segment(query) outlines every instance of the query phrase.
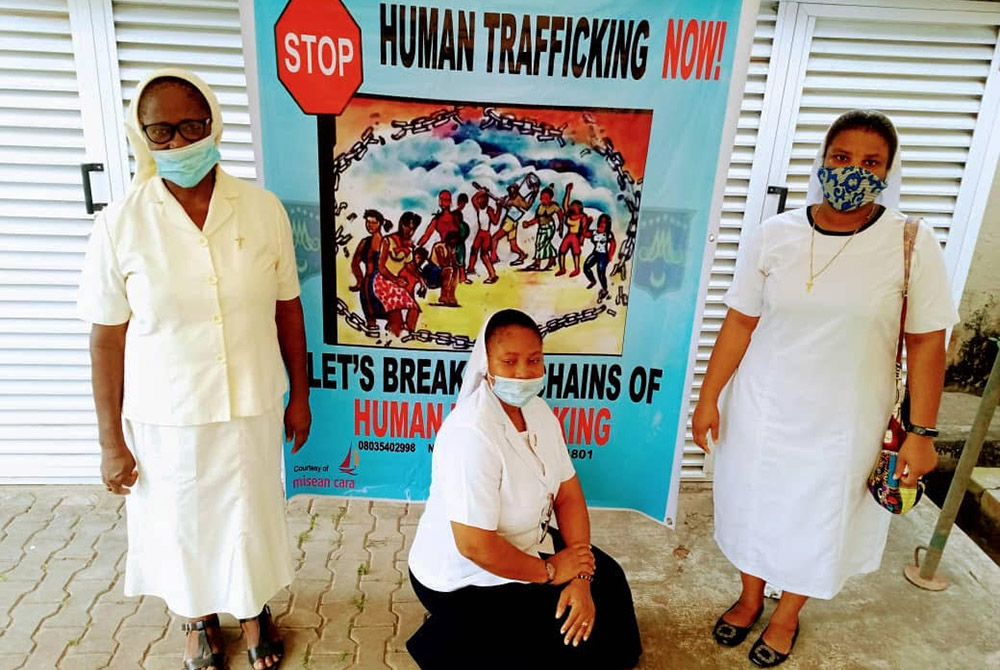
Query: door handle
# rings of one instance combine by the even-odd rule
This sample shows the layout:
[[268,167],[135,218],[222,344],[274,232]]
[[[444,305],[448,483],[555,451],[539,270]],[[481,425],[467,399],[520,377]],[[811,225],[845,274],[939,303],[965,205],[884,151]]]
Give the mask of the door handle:
[[785,211],[788,192],[788,188],[783,186],[768,185],[766,192],[768,196],[777,196],[777,207],[773,214],[769,214],[767,215],[779,214]]
[[[85,163],[81,165],[82,184],[84,192],[85,204],[87,214],[92,214],[103,209],[109,203],[105,202],[94,202],[94,191],[91,180],[91,174],[94,172],[104,172],[104,165],[101,163]],[[105,189],[104,194],[108,193]]]

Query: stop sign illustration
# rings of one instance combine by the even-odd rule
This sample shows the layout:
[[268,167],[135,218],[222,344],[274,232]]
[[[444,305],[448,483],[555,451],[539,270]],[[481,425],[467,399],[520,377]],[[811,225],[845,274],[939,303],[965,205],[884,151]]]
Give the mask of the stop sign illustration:
[[363,81],[360,28],[340,0],[290,0],[275,24],[276,53],[279,79],[305,114],[340,114]]

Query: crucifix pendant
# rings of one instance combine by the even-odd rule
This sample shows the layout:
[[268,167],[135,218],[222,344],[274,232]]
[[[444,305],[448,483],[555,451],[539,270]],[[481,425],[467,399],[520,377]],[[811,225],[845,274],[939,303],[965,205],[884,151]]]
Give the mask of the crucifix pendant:
[[241,235],[240,237],[235,238],[236,244],[237,242],[238,249],[242,250],[243,249],[243,245],[244,239]]
[[810,279],[810,280],[806,282],[806,285],[807,293],[811,293],[811,290],[814,284],[813,280]]

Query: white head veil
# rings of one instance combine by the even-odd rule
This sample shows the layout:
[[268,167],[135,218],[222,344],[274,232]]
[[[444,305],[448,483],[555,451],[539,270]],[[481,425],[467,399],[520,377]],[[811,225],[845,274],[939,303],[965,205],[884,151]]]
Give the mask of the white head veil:
[[[462,385],[456,403],[457,404],[474,395],[482,385],[486,383],[486,376],[488,372],[488,360],[486,348],[486,332],[489,325],[498,312],[507,310],[495,310],[484,321],[478,336],[475,341],[472,352],[465,368]],[[514,310],[520,312],[529,318],[533,318],[521,310]]]
[[462,384],[456,403],[457,404],[474,395],[479,388],[486,383],[486,375],[488,371],[488,361],[486,347],[486,331],[490,322],[497,312],[493,311],[484,321],[475,342],[464,372]]
[[[885,190],[876,197],[875,202],[891,209],[898,210],[900,200],[902,176],[901,159],[901,148],[897,142],[897,146],[892,163],[888,171],[886,179],[887,186]],[[826,137],[829,132],[829,127],[820,145],[810,173],[807,195],[806,204],[815,204],[822,203],[824,199],[823,191],[817,175],[818,169],[824,165]]]
[[223,126],[220,106],[214,93],[202,79],[190,71],[178,68],[163,68],[152,72],[145,77],[138,85],[129,106],[128,117],[125,123],[125,129],[136,160],[136,170],[130,186],[131,191],[157,175],[157,170],[152,154],[145,140],[138,117],[139,101],[144,90],[152,80],[163,77],[174,77],[189,82],[199,90],[208,103],[211,115],[211,134],[217,146],[220,144]]

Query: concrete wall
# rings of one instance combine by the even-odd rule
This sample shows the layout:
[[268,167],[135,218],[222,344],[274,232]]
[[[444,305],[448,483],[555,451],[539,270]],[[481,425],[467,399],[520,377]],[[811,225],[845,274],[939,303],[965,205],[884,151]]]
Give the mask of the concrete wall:
[[998,170],[993,185],[959,309],[962,321],[954,330],[948,352],[948,366],[947,383],[950,389],[981,391],[992,364],[997,348],[988,338],[1000,336],[1000,170]]

